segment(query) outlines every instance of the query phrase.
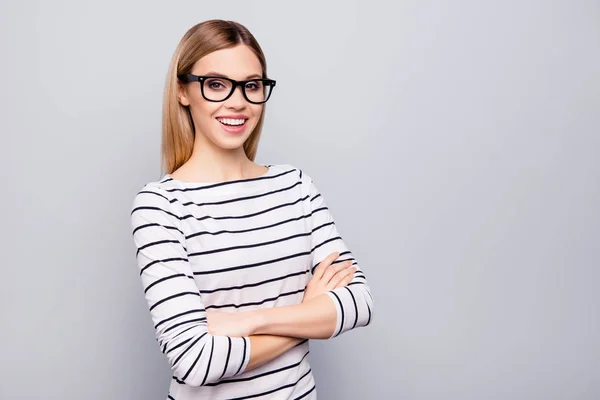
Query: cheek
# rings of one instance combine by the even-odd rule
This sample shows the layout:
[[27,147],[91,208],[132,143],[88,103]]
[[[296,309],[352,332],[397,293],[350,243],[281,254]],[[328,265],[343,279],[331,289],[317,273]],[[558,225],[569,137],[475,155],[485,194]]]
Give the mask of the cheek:
[[197,125],[203,126],[207,126],[215,121],[216,113],[219,107],[217,103],[214,104],[203,100],[200,100],[191,104],[192,114],[194,116],[194,120]]
[[263,109],[264,107],[260,105],[252,105],[251,110],[252,108],[252,113],[253,117],[257,120],[259,119],[263,111]]

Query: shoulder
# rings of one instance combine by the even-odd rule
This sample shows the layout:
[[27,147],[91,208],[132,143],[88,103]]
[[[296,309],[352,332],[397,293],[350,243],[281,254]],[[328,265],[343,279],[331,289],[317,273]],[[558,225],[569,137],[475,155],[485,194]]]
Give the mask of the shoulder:
[[289,164],[271,164],[270,168],[274,170],[276,174],[288,174],[296,178],[300,182],[307,185],[312,183],[312,178],[307,171],[303,168],[297,165]]
[[276,169],[277,175],[282,174],[286,174],[291,175],[294,183],[293,184],[299,186],[301,196],[304,200],[312,202],[321,196],[320,192],[313,180],[313,174],[300,166],[289,164],[272,165],[271,167]]
[[144,215],[156,211],[161,211],[169,214],[173,214],[172,200],[172,196],[169,191],[168,180],[164,178],[158,181],[152,181],[147,183],[140,188],[134,196],[131,207],[131,215],[138,214]]

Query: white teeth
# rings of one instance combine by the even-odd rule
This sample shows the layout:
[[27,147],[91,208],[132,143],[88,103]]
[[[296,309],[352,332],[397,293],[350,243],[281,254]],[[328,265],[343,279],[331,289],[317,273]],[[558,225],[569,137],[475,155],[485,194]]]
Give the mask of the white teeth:
[[232,125],[237,126],[241,125],[246,121],[243,119],[237,119],[221,118],[217,118],[219,121],[227,125]]

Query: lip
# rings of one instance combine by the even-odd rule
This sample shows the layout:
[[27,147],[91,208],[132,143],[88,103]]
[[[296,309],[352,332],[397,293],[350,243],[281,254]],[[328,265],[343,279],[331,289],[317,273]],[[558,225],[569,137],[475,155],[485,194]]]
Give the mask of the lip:
[[250,118],[246,115],[242,114],[235,114],[233,115],[226,115],[215,117],[218,118],[222,118],[239,119],[244,119],[246,120]]
[[[235,116],[223,116],[217,117],[217,121],[221,127],[224,131],[230,134],[240,134],[244,132],[245,132],[247,124],[248,118],[245,116],[239,114]],[[241,125],[237,126],[229,126],[222,123],[218,121],[218,118],[228,118],[243,119],[244,121],[245,122]]]

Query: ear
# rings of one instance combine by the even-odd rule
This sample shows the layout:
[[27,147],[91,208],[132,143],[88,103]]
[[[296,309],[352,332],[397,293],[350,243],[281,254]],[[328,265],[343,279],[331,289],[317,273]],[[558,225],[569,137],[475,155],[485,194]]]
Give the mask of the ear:
[[182,83],[178,81],[177,84],[177,95],[179,103],[183,105],[184,106],[189,106],[190,102],[187,96],[187,94],[186,89]]

